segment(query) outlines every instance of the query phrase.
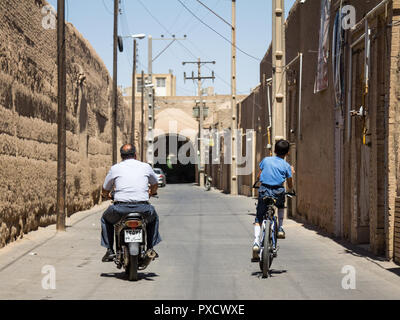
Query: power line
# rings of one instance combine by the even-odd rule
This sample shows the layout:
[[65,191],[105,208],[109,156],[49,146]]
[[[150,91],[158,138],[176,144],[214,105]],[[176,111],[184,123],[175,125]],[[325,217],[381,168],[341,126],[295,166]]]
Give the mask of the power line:
[[171,29],[175,26],[181,15],[183,11],[183,9],[182,7],[180,11],[174,20],[173,23],[169,28],[170,29]]
[[[214,29],[203,21],[184,4],[181,0],[176,0],[188,11],[199,21],[208,28],[217,34],[221,37],[226,41],[232,45],[234,44],[230,41],[230,40]],[[259,62],[261,61],[260,59],[253,56],[244,51],[235,45],[236,49],[237,49],[244,54]]]
[[111,15],[113,15],[113,14],[109,9],[105,3],[105,2],[106,1],[102,0],[103,5],[107,12]]
[[141,5],[154,20],[167,32],[172,36],[172,35],[162,23],[153,15],[149,9],[145,6],[141,0],[137,0]]
[[204,7],[210,11],[224,22],[230,26],[232,29],[232,27],[231,23],[228,22],[214,11],[207,6],[199,0],[196,1],[198,2]]
[[[231,88],[231,84],[228,82],[218,74],[215,72],[214,72],[216,77],[224,83],[227,87]],[[188,40],[204,57],[208,58],[208,55],[203,52],[194,42],[189,39]],[[211,68],[206,65],[204,67],[210,71],[214,71]],[[247,92],[238,91],[239,94],[247,94]]]
[[[193,21],[194,25],[191,26],[190,29],[187,30],[187,33],[190,33],[197,29],[200,24],[197,23],[197,21],[193,20],[192,17],[190,14],[188,15],[191,20],[192,21]],[[200,18],[203,20],[205,19],[208,14],[209,16],[209,12],[207,12]],[[214,6],[217,7],[221,0],[217,0],[217,1]],[[189,24],[189,23],[183,28],[183,29],[190,25]],[[183,6],[182,9],[183,10],[185,10]],[[197,8],[200,8],[200,4],[199,7]]]
[[[123,19],[119,19],[119,23],[123,32],[123,34],[127,32],[125,32],[127,29],[128,33],[127,31],[128,36],[130,34],[129,30],[129,26],[125,25],[124,27]],[[133,65],[131,61],[130,60],[130,56],[129,58],[127,50],[123,50],[124,55],[129,65],[133,68]],[[122,15],[125,13],[125,10],[122,10],[122,14],[121,12],[120,15],[126,18],[126,15]]]
[[[154,20],[156,22],[160,25],[163,30],[167,32],[171,37],[172,35],[172,33],[157,19],[145,5],[141,0],[137,0],[140,4],[146,11]],[[187,47],[180,41],[177,41],[178,44],[190,54],[193,58],[197,59],[198,57]],[[229,83],[220,76],[215,71],[214,75],[230,88],[231,87],[230,83]],[[206,65],[205,66],[208,70],[209,68],[209,71],[213,71]],[[192,44],[193,42],[189,40]]]

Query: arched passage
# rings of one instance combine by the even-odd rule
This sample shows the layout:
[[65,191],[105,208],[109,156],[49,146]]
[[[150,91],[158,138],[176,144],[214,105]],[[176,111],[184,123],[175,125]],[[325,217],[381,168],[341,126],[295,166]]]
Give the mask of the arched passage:
[[156,114],[155,118],[154,159],[155,167],[161,168],[166,173],[167,179],[167,183],[194,183],[196,179],[197,148],[194,144],[197,139],[198,127],[198,122],[189,113],[177,108],[168,108]]
[[167,183],[194,183],[196,171],[195,167],[196,155],[196,149],[190,139],[184,136],[176,134],[168,134],[166,135],[161,135],[155,138],[155,151],[154,155],[155,167],[163,170],[167,178]]

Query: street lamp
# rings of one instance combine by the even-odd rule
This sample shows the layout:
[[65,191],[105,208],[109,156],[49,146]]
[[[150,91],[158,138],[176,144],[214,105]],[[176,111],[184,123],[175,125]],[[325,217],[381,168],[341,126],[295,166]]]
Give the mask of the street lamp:
[[132,35],[125,36],[122,38],[129,38],[138,39],[142,39],[146,37],[146,35],[144,34],[136,34]]
[[135,89],[136,77],[136,66],[137,44],[136,39],[142,39],[146,37],[146,35],[144,34],[132,34],[134,35],[125,36],[121,38],[132,38],[133,40],[133,62],[132,83],[132,113],[131,134],[131,144],[134,145],[135,141],[135,93],[136,87]]

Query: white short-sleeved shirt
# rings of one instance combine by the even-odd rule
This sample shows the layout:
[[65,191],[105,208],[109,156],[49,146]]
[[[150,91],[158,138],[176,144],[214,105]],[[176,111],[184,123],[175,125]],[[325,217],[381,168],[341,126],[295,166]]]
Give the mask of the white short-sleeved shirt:
[[157,184],[157,177],[149,164],[138,161],[134,159],[127,159],[111,167],[105,179],[103,186],[104,190],[111,190],[114,184],[115,190],[114,201],[124,202],[143,201],[149,201],[148,186],[149,182],[152,185]]

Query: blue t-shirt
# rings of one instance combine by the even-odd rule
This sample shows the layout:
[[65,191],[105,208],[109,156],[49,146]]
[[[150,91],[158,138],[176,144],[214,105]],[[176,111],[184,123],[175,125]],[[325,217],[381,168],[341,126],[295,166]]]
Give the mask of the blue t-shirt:
[[259,166],[262,171],[260,178],[261,183],[266,184],[272,186],[282,186],[286,179],[292,177],[292,173],[291,166],[283,159],[279,157],[275,156],[273,157],[267,157],[262,160]]

